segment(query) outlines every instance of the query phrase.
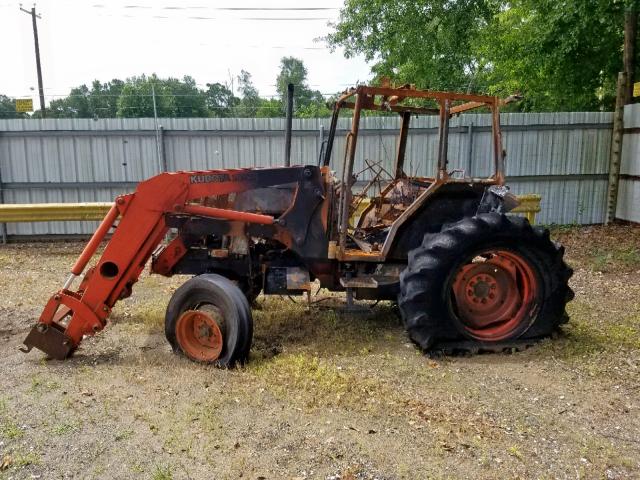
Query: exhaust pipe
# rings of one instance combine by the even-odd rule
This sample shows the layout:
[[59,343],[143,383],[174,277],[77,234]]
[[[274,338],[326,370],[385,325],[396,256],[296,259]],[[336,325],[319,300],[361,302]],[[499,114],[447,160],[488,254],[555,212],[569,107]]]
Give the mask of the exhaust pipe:
[[285,166],[290,168],[291,142],[292,125],[293,105],[293,101],[294,85],[290,82],[287,87],[286,112],[286,119],[285,142]]

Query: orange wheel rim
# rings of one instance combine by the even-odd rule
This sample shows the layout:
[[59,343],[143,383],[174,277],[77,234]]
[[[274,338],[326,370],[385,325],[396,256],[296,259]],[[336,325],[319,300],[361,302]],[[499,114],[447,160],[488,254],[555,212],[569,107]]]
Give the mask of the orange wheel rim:
[[452,284],[453,304],[458,318],[469,336],[482,341],[498,341],[506,339],[517,333],[525,323],[529,325],[535,312],[535,304],[538,293],[538,280],[530,264],[518,254],[504,250],[484,251],[457,271]]
[[179,318],[176,325],[176,337],[179,344],[185,354],[192,359],[204,362],[211,362],[217,360],[222,352],[223,344],[223,336],[219,325],[220,317],[219,312],[206,312],[198,310],[187,310]]

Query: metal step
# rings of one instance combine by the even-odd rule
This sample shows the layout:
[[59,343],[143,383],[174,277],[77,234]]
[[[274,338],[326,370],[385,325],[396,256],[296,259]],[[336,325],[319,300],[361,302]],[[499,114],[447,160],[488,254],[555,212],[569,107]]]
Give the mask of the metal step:
[[340,280],[340,284],[345,288],[378,288],[378,283],[376,279],[372,277],[366,276],[361,276],[359,277],[354,277],[350,278],[342,277]]

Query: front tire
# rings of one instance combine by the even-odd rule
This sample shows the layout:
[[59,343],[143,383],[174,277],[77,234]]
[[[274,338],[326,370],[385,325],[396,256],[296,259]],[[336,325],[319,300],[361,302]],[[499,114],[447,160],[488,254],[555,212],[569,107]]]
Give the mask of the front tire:
[[165,334],[175,353],[180,353],[197,362],[214,364],[219,367],[232,367],[237,362],[244,362],[248,356],[251,344],[253,325],[249,304],[244,294],[233,282],[217,274],[203,274],[189,280],[176,290],[167,307],[165,318]]
[[409,252],[407,269],[400,276],[400,292],[398,302],[405,326],[411,339],[424,350],[437,349],[442,345],[467,350],[481,348],[495,349],[518,342],[530,343],[534,340],[548,336],[562,323],[566,321],[565,305],[574,296],[567,282],[573,272],[563,260],[564,249],[550,240],[548,230],[531,226],[525,218],[490,213],[465,218],[435,234],[426,234],[421,246]]

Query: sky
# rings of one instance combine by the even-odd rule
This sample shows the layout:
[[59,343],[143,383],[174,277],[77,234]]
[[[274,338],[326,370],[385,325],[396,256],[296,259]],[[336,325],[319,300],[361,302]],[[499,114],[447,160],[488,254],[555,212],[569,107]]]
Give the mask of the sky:
[[[276,95],[275,84],[281,56],[294,56],[303,60],[308,70],[309,87],[330,95],[370,78],[370,68],[362,57],[345,59],[341,50],[331,52],[320,38],[332,31],[329,22],[337,20],[342,0],[187,0],[41,0],[36,3],[36,10],[42,17],[38,22],[43,80],[46,102],[65,96],[72,87],[90,83],[95,79],[105,82],[115,78],[123,79],[136,75],[156,73],[161,77],[191,75],[202,89],[206,83],[229,83],[244,69],[251,73],[254,84],[262,96]],[[0,0],[0,94],[21,98],[32,98],[37,105],[37,81],[31,16],[19,10],[20,2]],[[23,8],[30,10],[33,3],[24,3]]]

